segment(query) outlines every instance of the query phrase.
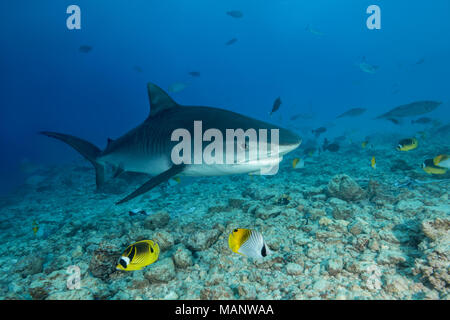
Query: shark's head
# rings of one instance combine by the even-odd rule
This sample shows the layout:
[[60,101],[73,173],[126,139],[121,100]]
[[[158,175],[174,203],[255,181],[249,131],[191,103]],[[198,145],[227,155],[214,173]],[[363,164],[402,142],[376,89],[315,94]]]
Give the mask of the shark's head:
[[296,134],[286,129],[262,122],[255,123],[258,128],[256,136],[249,133],[253,128],[246,128],[245,133],[243,129],[233,137],[227,137],[223,150],[224,154],[224,165],[214,168],[223,172],[223,174],[230,174],[251,172],[257,174],[276,174],[278,171],[278,165],[285,155],[300,146],[302,139]]
[[279,128],[279,153],[280,155],[284,155],[294,150],[300,146],[302,142],[302,138],[293,132],[283,128]]

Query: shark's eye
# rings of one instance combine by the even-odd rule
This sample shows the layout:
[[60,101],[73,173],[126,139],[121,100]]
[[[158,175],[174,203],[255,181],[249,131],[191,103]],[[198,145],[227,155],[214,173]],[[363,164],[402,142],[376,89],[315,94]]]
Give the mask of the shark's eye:
[[238,229],[234,229],[233,232],[238,232]]

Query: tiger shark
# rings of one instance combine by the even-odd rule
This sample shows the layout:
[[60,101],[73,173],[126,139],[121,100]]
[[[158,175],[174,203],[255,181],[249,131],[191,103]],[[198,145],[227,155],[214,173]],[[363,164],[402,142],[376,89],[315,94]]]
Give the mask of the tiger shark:
[[[145,121],[122,136],[114,140],[108,138],[107,147],[103,150],[89,142],[71,135],[46,131],[39,133],[65,142],[76,150],[94,166],[96,174],[96,189],[101,190],[105,180],[105,166],[110,165],[116,169],[115,177],[124,172],[135,172],[148,174],[152,176],[149,180],[133,192],[115,204],[120,204],[128,201],[146,192],[173,177],[182,175],[191,176],[214,176],[247,173],[256,173],[268,167],[276,165],[282,160],[282,156],[295,149],[301,144],[302,140],[298,135],[286,129],[230,111],[213,107],[197,106],[184,106],[177,103],[165,92],[155,84],[148,82],[147,87],[150,106],[150,113]],[[220,161],[211,162],[185,161],[190,157],[198,160],[198,155],[211,150],[211,145],[202,145],[203,141],[219,142],[217,137],[229,135],[229,130],[241,130],[247,133],[251,130],[260,133],[258,143],[264,147],[251,155],[241,158],[231,156],[232,162],[222,161],[229,153],[228,149],[224,154],[220,153],[222,145],[217,144],[212,155],[217,154]],[[183,139],[184,147],[180,153],[182,161],[178,160],[174,161],[174,154],[176,150],[180,151],[180,137],[174,139],[174,132],[183,133],[198,140],[198,123],[205,132],[205,137],[200,137],[200,147],[194,142],[194,148]],[[243,140],[236,137],[230,144],[229,140],[225,142],[226,146],[231,146],[233,150],[242,149],[245,155],[249,154],[249,139]],[[275,138],[268,134],[264,130],[277,133]],[[268,150],[270,146],[270,151],[261,153],[261,150]]]

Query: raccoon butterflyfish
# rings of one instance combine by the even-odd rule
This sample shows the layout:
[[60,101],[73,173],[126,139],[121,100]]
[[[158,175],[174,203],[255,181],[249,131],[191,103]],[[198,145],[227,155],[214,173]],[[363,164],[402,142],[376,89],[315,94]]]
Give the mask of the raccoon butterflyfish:
[[228,242],[230,247],[233,252],[246,256],[253,258],[261,258],[265,257],[270,254],[270,250],[264,241],[262,234],[259,232],[254,230],[246,229],[238,228],[240,229],[234,229],[229,236]]
[[433,159],[426,159],[422,165],[423,170],[429,174],[444,174],[448,171],[447,170],[446,168],[439,167],[434,165],[434,163]]
[[440,155],[436,157],[433,160],[434,165],[436,166],[445,168],[450,169],[450,156],[448,155]]
[[415,138],[406,138],[408,139],[404,139],[399,142],[398,145],[396,149],[399,151],[409,151],[417,148],[418,146],[418,140]]
[[366,148],[366,147],[368,143],[368,141],[363,141],[361,144],[362,148]]
[[155,262],[158,258],[160,250],[158,244],[150,240],[142,240],[128,246],[125,250],[122,255],[119,259],[116,269],[126,271],[131,271],[140,270],[146,266],[151,264]]

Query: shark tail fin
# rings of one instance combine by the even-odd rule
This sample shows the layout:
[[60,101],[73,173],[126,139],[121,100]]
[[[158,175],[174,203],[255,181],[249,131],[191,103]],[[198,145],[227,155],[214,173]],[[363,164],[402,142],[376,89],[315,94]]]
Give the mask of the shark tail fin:
[[97,157],[101,154],[101,150],[90,142],[81,139],[73,136],[59,133],[43,131],[41,134],[60,140],[66,143],[72,147],[77,151],[84,157],[93,164],[96,172],[96,181],[97,189],[99,189],[103,186],[105,173],[105,170],[103,165],[97,162]]

